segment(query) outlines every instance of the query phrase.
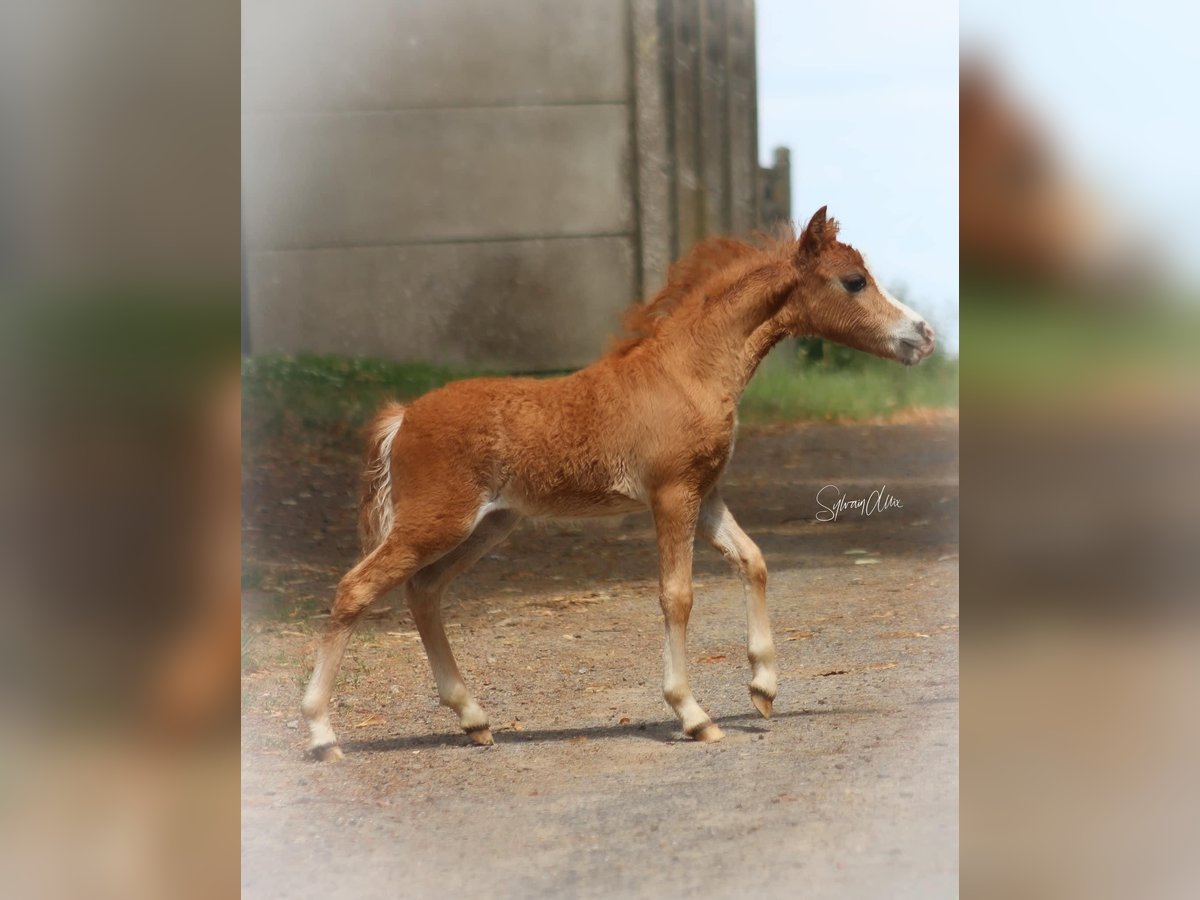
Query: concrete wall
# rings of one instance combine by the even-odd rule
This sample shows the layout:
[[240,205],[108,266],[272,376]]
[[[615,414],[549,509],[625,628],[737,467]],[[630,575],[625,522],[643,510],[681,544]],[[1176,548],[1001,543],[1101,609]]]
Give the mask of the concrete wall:
[[626,305],[657,287],[669,261],[707,231],[746,230],[758,221],[752,1],[740,0],[247,0],[243,4],[243,171],[247,317],[252,351],[333,352],[524,370],[566,369],[587,363],[602,349]]

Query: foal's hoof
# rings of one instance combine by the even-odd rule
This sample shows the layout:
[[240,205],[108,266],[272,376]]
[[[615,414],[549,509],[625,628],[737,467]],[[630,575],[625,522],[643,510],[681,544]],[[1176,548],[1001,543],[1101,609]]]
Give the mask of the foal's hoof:
[[482,746],[490,746],[494,744],[494,740],[488,725],[484,725],[469,729],[464,729],[469,738],[475,745]]
[[310,755],[316,760],[322,762],[333,762],[344,759],[344,755],[339,745],[335,744],[323,744],[310,748]]
[[774,696],[768,694],[761,689],[751,685],[750,690],[752,703],[764,719],[770,719],[772,714]]
[[689,734],[695,741],[705,743],[717,742],[723,739],[725,735],[721,729],[714,723],[710,721],[699,727]]

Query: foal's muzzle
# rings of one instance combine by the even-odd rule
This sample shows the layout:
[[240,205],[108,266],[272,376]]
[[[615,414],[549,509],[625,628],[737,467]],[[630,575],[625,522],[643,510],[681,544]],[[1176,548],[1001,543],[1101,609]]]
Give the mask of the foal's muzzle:
[[923,320],[919,320],[911,324],[909,331],[896,339],[896,356],[898,360],[906,365],[914,365],[927,357],[933,352],[935,345],[935,333],[931,326]]

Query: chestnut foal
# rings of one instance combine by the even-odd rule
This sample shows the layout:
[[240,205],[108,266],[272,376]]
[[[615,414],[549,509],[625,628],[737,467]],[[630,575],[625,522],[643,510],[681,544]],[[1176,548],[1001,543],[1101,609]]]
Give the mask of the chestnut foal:
[[745,582],[752,703],[769,718],[776,693],[775,650],[767,615],[763,556],[726,507],[716,486],[733,450],[738,400],[764,354],[786,335],[818,335],[912,366],[933,351],[933,332],[922,318],[883,291],[856,250],[836,240],[837,224],[820,209],[797,240],[792,233],[759,246],[725,238],[707,239],[671,268],[666,288],[650,303],[633,308],[627,322],[636,333],[586,369],[555,379],[483,378],[454,382],[407,405],[389,404],[374,420],[360,520],[365,557],[341,581],[301,709],[311,730],[311,752],[322,760],[342,757],[327,711],[335,677],[353,627],[376,598],[402,584],[434,674],[441,703],[456,711],[462,728],[477,745],[492,744],[488,718],[462,680],[442,625],[441,602],[446,586],[510,532],[520,517],[577,517],[652,510],[660,562],[659,597],[666,625],[664,696],[689,736],[699,741],[719,741],[724,735],[692,696],[686,672],[686,629],[692,605],[693,542],[697,531],[730,561]]

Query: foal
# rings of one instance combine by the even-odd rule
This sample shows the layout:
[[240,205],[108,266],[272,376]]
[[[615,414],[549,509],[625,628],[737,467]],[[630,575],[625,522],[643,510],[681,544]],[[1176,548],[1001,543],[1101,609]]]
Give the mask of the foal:
[[763,356],[786,335],[818,335],[912,366],[933,351],[933,332],[923,319],[882,290],[855,249],[836,240],[837,224],[820,209],[797,240],[792,234],[759,246],[724,238],[708,239],[672,267],[666,288],[648,305],[635,307],[627,322],[636,333],[590,367],[555,379],[483,378],[454,382],[405,406],[390,404],[374,419],[359,525],[365,556],[339,583],[330,619],[301,708],[311,731],[311,752],[322,760],[342,757],[327,713],[330,695],[352,628],[376,598],[401,584],[431,665],[441,703],[456,711],[462,728],[477,745],[492,744],[488,718],[462,681],[442,624],[441,599],[447,585],[507,535],[521,517],[575,517],[652,510],[660,563],[659,597],[666,624],[664,696],[692,739],[715,742],[724,736],[691,694],[686,673],[686,628],[692,605],[692,545],[697,531],[732,563],[746,586],[751,701],[768,718],[776,692],[775,651],[766,611],[766,569],[761,553],[727,510],[716,485],[732,453],[739,397]]

